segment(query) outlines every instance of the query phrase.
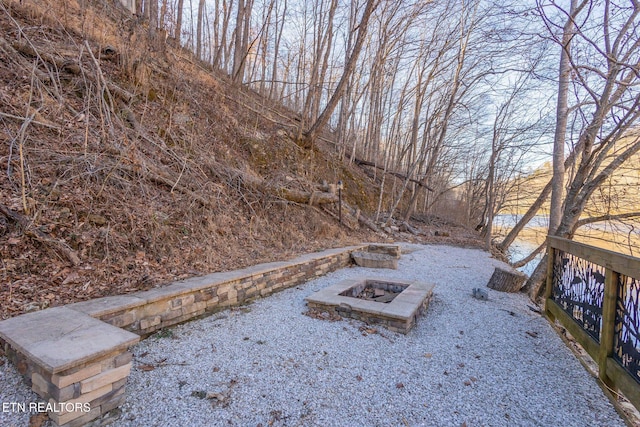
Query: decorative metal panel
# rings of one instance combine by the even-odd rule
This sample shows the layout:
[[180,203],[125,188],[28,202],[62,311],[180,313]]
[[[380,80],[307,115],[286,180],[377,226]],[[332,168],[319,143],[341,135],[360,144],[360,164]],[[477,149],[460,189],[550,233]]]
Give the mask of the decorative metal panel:
[[602,309],[604,297],[605,268],[566,252],[556,249],[553,266],[553,281],[552,297],[562,308],[570,316],[592,337],[599,342],[602,319]]
[[614,353],[613,355],[628,372],[634,377],[636,381],[640,382],[640,290],[640,279],[619,275],[615,328]]

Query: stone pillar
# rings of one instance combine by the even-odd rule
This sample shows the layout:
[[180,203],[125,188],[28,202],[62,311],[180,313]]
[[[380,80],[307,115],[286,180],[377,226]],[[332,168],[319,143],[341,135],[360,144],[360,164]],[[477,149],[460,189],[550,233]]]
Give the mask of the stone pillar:
[[62,307],[56,307],[0,321],[0,344],[8,357],[31,386],[33,391],[42,398],[44,402],[30,402],[38,405],[38,411],[48,412],[50,418],[57,426],[72,427],[81,426],[122,404],[125,397],[125,384],[132,365],[132,355],[127,349],[139,341],[139,336],[73,310]]

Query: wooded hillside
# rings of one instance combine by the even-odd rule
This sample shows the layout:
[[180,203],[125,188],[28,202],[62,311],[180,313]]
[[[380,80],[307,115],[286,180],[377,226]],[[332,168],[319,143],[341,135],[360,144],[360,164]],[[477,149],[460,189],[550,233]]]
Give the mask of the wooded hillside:
[[[0,183],[1,318],[78,300],[145,289],[179,278],[285,258],[299,253],[364,241],[417,238],[474,244],[473,233],[455,233],[447,222],[415,223],[410,229],[421,236],[388,228],[381,232],[371,220],[378,202],[380,173],[360,167],[341,156],[332,133],[319,133],[312,146],[300,146],[297,132],[300,114],[249,89],[201,60],[169,38],[148,38],[148,24],[135,18],[117,3],[44,0],[32,2],[2,1],[0,8],[0,122],[3,128],[0,151],[3,167]],[[343,226],[338,221],[336,182],[344,182]],[[444,230],[449,237],[433,237],[433,229]]]
[[[197,0],[100,1],[96,0],[0,0],[1,160],[7,169],[0,179],[0,246],[3,262],[4,316],[73,300],[146,288],[174,278],[227,269],[324,247],[375,239],[433,239],[437,230],[440,241],[475,242],[476,236],[464,230],[453,236],[451,224],[458,223],[482,233],[485,248],[506,251],[526,224],[547,202],[551,207],[548,234],[572,239],[584,221],[609,219],[612,212],[623,212],[635,224],[640,213],[624,186],[609,185],[620,170],[638,171],[632,156],[640,151],[640,77],[639,12],[636,4],[572,0],[568,6],[549,1],[528,2],[348,0]],[[494,217],[510,206],[514,187],[523,218],[501,242],[494,241]],[[552,177],[539,189],[522,179],[544,161],[551,161]],[[544,266],[542,262],[528,286],[540,284]]]

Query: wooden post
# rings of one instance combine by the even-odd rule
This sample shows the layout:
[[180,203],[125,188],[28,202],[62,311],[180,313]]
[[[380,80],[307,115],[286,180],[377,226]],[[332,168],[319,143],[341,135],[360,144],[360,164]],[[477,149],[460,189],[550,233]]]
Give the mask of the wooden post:
[[614,381],[606,375],[607,359],[612,356],[613,352],[615,333],[615,326],[616,306],[618,290],[619,274],[608,268],[605,271],[605,281],[604,298],[602,310],[600,345],[598,356],[599,374],[599,378],[606,386],[612,390],[616,389]]
[[339,223],[342,224],[342,194],[343,184],[341,180],[337,182],[337,184],[339,199]]
[[547,267],[546,284],[544,296],[545,307],[545,311],[546,315],[551,323],[555,323],[555,316],[547,308],[547,301],[551,298],[552,294],[553,284],[553,271],[555,255],[556,249],[552,245],[551,239],[547,238]]

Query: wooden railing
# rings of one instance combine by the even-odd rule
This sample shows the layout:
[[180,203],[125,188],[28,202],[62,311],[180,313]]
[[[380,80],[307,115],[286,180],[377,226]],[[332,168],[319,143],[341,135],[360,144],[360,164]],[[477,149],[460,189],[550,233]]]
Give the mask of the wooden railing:
[[610,389],[620,391],[640,410],[640,259],[560,238],[548,236],[548,264],[545,300],[545,312],[551,322],[559,321],[598,364],[600,380]]

